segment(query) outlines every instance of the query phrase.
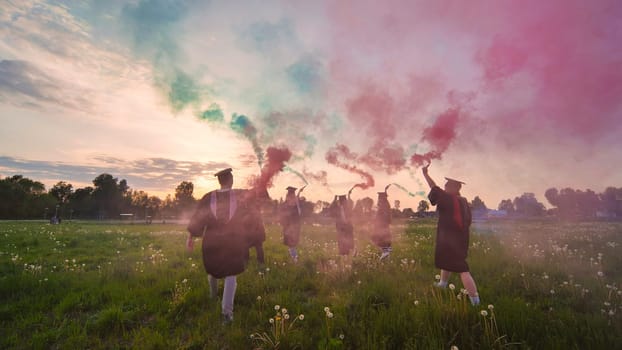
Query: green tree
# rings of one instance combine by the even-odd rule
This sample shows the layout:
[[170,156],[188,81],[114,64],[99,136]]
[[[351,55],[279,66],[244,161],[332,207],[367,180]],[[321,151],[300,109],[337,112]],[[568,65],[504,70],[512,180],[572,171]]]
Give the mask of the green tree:
[[97,176],[93,181],[94,189],[92,196],[97,206],[98,214],[98,218],[110,218],[118,216],[122,205],[123,194],[122,190],[119,186],[118,180],[111,175],[106,173]]
[[519,197],[516,197],[513,202],[516,214],[524,216],[541,216],[545,213],[545,208],[543,204],[537,201],[533,193],[525,193]]
[[175,188],[175,203],[177,207],[178,212],[183,213],[187,212],[193,209],[194,205],[196,201],[193,195],[194,186],[192,182],[187,181],[183,181]]
[[66,204],[69,200],[73,192],[73,185],[65,182],[64,181],[60,181],[53,186],[48,193],[58,200],[58,202],[62,204]]
[[498,210],[506,211],[508,215],[513,215],[515,211],[515,209],[514,204],[511,199],[504,199],[506,200],[502,200],[498,206]]
[[20,175],[13,176],[0,180],[0,218],[5,219],[27,219],[42,218],[45,214],[45,208],[53,208],[56,204],[56,200],[45,191],[45,186],[40,182],[31,180]]
[[417,213],[422,214],[428,210],[429,208],[430,207],[428,202],[424,200],[421,200],[418,205],[417,209]]

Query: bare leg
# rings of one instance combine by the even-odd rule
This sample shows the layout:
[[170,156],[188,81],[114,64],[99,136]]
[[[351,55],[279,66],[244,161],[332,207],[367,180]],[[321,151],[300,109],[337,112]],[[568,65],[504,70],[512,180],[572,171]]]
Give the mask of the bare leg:
[[223,295],[222,306],[222,313],[226,318],[230,318],[232,321],[233,313],[233,307],[235,294],[237,285],[236,276],[227,276],[225,278]]
[[470,296],[474,297],[478,296],[478,294],[476,284],[473,278],[470,273],[471,272],[462,272],[460,275],[462,283],[463,283],[464,287],[468,292]]

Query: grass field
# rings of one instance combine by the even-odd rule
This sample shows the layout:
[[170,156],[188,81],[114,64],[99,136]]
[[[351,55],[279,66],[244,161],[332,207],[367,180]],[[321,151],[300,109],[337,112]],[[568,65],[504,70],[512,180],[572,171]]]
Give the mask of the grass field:
[[292,265],[281,241],[278,226],[267,225],[266,265],[260,268],[252,257],[247,271],[238,276],[234,323],[222,325],[219,300],[209,298],[209,289],[198,246],[192,254],[185,252],[185,227],[176,225],[114,225],[83,222],[65,222],[61,225],[50,225],[39,222],[0,222],[0,349],[23,349],[139,348],[150,349],[447,349],[454,347],[461,349],[622,349],[622,223],[567,223],[536,221],[497,221],[478,223],[473,226],[469,261],[483,304],[472,308],[456,275],[451,280],[456,289],[439,290],[432,286],[437,272],[433,265],[434,220],[393,224],[394,250],[389,260],[378,262],[378,252],[368,241],[368,225],[359,224],[355,229],[359,254],[350,260],[337,257],[334,225],[305,225],[299,251],[302,260]]

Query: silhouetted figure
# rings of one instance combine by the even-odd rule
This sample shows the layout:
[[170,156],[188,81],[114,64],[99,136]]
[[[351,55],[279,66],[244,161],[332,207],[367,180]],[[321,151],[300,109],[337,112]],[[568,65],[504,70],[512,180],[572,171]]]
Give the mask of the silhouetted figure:
[[344,194],[339,196],[336,196],[331,206],[331,211],[336,221],[337,237],[339,253],[341,255],[349,255],[351,250],[354,248],[353,231],[353,226],[351,218],[352,216],[352,206],[351,201]]
[[386,191],[384,192],[378,192],[377,211],[374,223],[374,229],[371,236],[372,242],[381,249],[382,253],[380,257],[381,260],[389,256],[392,250],[391,243],[391,234],[390,230],[391,216],[391,211],[387,193]]
[[188,250],[193,250],[193,237],[203,237],[202,244],[202,254],[205,271],[209,274],[210,293],[211,297],[216,297],[218,293],[218,279],[224,278],[224,287],[222,303],[222,311],[224,323],[230,323],[233,319],[233,305],[237,284],[236,275],[244,271],[249,257],[248,250],[255,237],[264,229],[258,212],[249,191],[232,189],[233,181],[232,170],[229,168],[216,173],[221,188],[208,193],[200,200],[187,228],[190,233],[187,242]]
[[422,169],[425,178],[431,189],[428,197],[432,205],[436,205],[439,217],[438,221],[435,250],[435,266],[441,270],[441,280],[435,285],[444,289],[447,285],[451,272],[460,273],[461,280],[470,297],[472,304],[479,304],[479,298],[476,285],[469,271],[469,267],[466,261],[469,243],[469,231],[472,218],[470,209],[467,200],[460,196],[460,190],[464,182],[448,178],[443,190],[435,184],[428,173],[429,164]]
[[301,229],[301,210],[299,200],[299,196],[302,190],[296,194],[296,187],[288,186],[285,201],[281,204],[279,212],[279,219],[283,232],[283,242],[288,248],[290,256],[294,262],[298,262],[298,253],[296,248],[299,242]]

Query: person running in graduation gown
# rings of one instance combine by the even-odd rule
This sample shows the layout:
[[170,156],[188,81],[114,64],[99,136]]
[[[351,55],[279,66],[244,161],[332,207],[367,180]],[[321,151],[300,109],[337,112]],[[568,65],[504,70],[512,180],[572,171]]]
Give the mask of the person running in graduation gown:
[[351,218],[352,216],[352,208],[351,201],[345,195],[336,196],[331,206],[333,217],[334,215],[336,222],[337,236],[339,255],[349,255],[354,246],[353,233],[353,226]]
[[441,270],[441,280],[435,285],[444,289],[447,285],[451,272],[459,273],[462,282],[469,295],[472,305],[480,304],[476,284],[470,272],[466,259],[468,254],[469,238],[469,232],[472,218],[470,209],[467,200],[460,196],[460,190],[464,182],[448,178],[443,189],[436,185],[428,172],[429,164],[422,169],[425,178],[431,189],[428,198],[432,205],[437,205],[438,219],[435,250],[435,266]]
[[289,186],[287,189],[285,200],[281,205],[280,210],[280,221],[283,231],[283,243],[288,247],[289,253],[294,262],[298,262],[298,253],[296,248],[299,242],[301,227],[301,210],[299,200],[300,191],[297,196],[295,187]]
[[371,236],[372,242],[381,249],[382,253],[380,257],[380,260],[387,258],[392,250],[391,243],[391,234],[390,230],[391,214],[391,210],[386,190],[383,192],[378,192],[377,211],[374,223],[374,229]]
[[221,189],[207,193],[200,201],[188,225],[189,236],[187,242],[188,250],[193,250],[193,237],[202,237],[202,254],[204,267],[209,276],[210,292],[211,297],[216,297],[218,292],[218,279],[224,279],[224,288],[222,302],[222,308],[223,322],[228,323],[233,322],[233,305],[237,285],[236,276],[245,270],[249,256],[248,251],[253,239],[249,238],[257,235],[256,231],[263,230],[263,224],[253,202],[249,191],[232,189],[233,181],[233,171],[229,168],[216,173]]

